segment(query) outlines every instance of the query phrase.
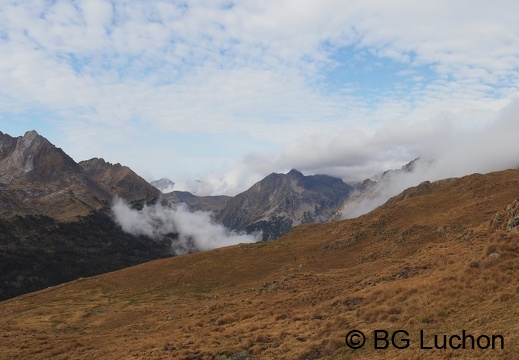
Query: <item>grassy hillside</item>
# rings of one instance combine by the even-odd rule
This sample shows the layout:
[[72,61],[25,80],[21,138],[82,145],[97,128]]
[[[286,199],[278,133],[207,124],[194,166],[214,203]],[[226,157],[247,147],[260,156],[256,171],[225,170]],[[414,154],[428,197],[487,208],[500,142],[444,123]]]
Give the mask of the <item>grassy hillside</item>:
[[[515,359],[519,351],[519,235],[514,229],[519,191],[519,171],[507,171],[447,180],[410,189],[373,212],[358,218],[334,223],[304,225],[294,228],[284,237],[274,242],[240,245],[211,251],[155,261],[119,271],[69,283],[9,300],[0,303],[0,358],[107,359],[321,359]],[[434,335],[463,335],[463,330],[484,345],[484,339],[497,335],[504,339],[504,348],[488,349],[420,349],[420,330],[424,333],[424,348],[434,344]],[[374,330],[407,331],[410,342],[408,349],[374,349]],[[345,345],[345,335],[354,328],[363,331],[367,338],[364,348],[353,350]],[[394,342],[401,346],[404,341],[397,337]],[[460,343],[455,337],[452,346]]]

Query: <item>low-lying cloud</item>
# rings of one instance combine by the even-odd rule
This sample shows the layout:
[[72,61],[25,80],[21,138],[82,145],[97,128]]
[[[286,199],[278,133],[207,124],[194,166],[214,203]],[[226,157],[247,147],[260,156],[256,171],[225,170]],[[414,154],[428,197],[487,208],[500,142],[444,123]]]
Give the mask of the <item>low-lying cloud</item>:
[[515,100],[504,109],[493,123],[479,128],[467,129],[453,129],[447,122],[445,127],[438,127],[426,136],[416,139],[415,154],[423,157],[414,164],[412,171],[405,171],[393,172],[381,178],[375,186],[371,188],[369,192],[360,198],[351,200],[343,214],[343,218],[352,218],[370,211],[381,205],[391,197],[410,187],[415,186],[424,181],[434,181],[447,178],[458,177],[475,173],[485,173],[513,168],[519,168],[519,142],[516,137],[519,132],[519,100]]
[[149,206],[145,205],[141,210],[133,209],[120,198],[116,198],[112,205],[112,210],[116,223],[120,225],[124,231],[136,236],[142,235],[159,240],[166,238],[172,239],[172,248],[174,253],[178,255],[196,251],[204,251],[240,243],[252,243],[261,240],[261,234],[248,234],[232,231],[219,224],[215,224],[211,218],[211,213],[198,211],[193,213],[183,204],[172,207],[163,205],[159,203]]

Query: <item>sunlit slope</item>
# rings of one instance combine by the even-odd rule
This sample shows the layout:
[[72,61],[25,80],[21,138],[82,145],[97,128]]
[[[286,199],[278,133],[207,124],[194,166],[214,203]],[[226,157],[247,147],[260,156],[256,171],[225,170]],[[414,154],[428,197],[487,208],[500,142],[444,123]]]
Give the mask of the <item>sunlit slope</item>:
[[[355,219],[332,223],[298,226],[276,242],[240,245],[207,252],[160,260],[112,273],[77,281],[0,303],[0,358],[169,359],[215,359],[235,355],[257,359],[423,359],[459,358],[464,359],[515,359],[519,353],[519,233],[513,231],[519,206],[513,201],[519,198],[519,170],[509,170],[485,175],[478,174],[419,186],[408,190],[373,212]],[[469,333],[475,337],[498,335],[504,337],[504,349],[420,349],[420,330],[424,331],[425,347],[431,347],[433,335]],[[372,332],[381,329],[389,331],[406,330],[411,343],[407,349],[374,349]],[[344,337],[352,329],[362,330],[368,338],[363,349],[351,350],[345,344]]]

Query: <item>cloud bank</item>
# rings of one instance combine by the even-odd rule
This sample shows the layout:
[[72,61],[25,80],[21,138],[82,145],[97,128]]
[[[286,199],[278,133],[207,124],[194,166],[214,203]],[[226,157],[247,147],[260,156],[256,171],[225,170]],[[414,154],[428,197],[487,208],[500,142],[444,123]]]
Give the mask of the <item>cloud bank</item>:
[[[513,0],[485,1],[435,1],[428,4],[403,0],[343,1],[339,0],[307,1],[275,0],[213,1],[97,0],[23,1],[5,0],[0,8],[0,127],[15,136],[33,128],[67,150],[77,161],[101,155],[111,162],[123,162],[141,174],[152,173],[152,179],[165,176],[187,184],[194,179],[204,180],[203,193],[235,193],[270,173],[300,166],[280,161],[247,166],[247,159],[289,156],[303,145],[315,169],[319,160],[333,168],[339,155],[355,174],[365,176],[401,164],[414,156],[407,128],[432,127],[446,115],[451,126],[485,124],[519,92],[519,23],[516,19],[519,3]],[[403,130],[404,134],[383,140],[385,131]],[[375,159],[365,158],[376,150],[379,146]]]
[[382,177],[376,185],[361,199],[351,199],[344,210],[343,218],[352,218],[372,210],[394,196],[411,186],[415,186],[424,181],[432,181],[454,177],[458,177],[474,173],[485,173],[512,168],[519,169],[519,142],[516,137],[519,132],[519,99],[514,101],[502,111],[495,122],[477,129],[458,129],[451,127],[448,122],[428,132],[428,136],[421,137],[413,143],[417,153],[423,156],[420,160],[416,161],[411,171],[404,171],[392,172]]
[[159,203],[151,206],[146,205],[140,210],[133,209],[120,198],[115,198],[112,206],[112,210],[116,223],[120,225],[124,231],[136,236],[143,235],[159,240],[167,237],[172,239],[172,251],[178,255],[196,251],[204,251],[240,243],[252,243],[261,240],[261,234],[243,234],[228,230],[222,225],[213,223],[209,212],[191,212],[183,205],[173,207],[165,206]]

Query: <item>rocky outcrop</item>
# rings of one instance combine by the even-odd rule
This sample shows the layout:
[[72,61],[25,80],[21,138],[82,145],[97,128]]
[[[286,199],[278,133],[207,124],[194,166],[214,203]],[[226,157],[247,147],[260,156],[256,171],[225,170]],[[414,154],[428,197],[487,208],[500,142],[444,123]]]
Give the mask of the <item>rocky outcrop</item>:
[[74,161],[60,149],[51,144],[48,140],[41,136],[35,131],[29,131],[24,136],[15,138],[0,132],[0,170],[3,174],[0,178],[0,182],[4,184],[8,184],[21,179],[40,182],[52,182],[58,180],[66,180],[61,177],[62,173],[67,173],[80,175],[83,171]]
[[491,223],[491,229],[503,229],[515,232],[519,232],[519,200],[515,200],[505,208],[502,212],[496,213]]
[[170,255],[171,251],[170,238],[160,241],[142,236],[137,237],[126,233],[113,222],[109,209],[113,197],[117,195],[136,205],[146,201],[152,201],[160,196],[160,192],[128,168],[119,164],[112,165],[101,159],[93,159],[79,164],[33,130],[20,137],[12,137],[0,132],[0,300],[53,285],[80,277],[90,276]]

